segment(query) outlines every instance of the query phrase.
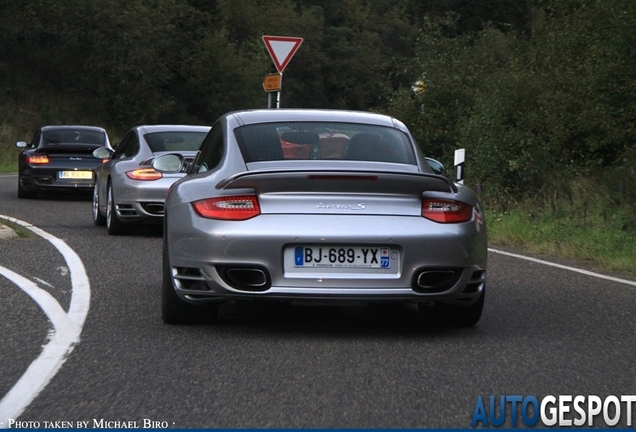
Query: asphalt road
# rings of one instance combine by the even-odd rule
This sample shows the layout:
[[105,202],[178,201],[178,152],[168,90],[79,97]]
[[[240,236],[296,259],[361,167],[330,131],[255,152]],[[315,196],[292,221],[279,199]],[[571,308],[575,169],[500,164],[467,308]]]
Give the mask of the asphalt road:
[[[473,418],[493,418],[488,398],[515,395],[529,401],[533,395],[540,404],[548,395],[567,395],[561,412],[564,422],[578,417],[567,396],[584,396],[587,404],[592,405],[591,396],[598,396],[608,410],[606,418],[613,419],[612,396],[636,394],[636,285],[600,278],[496,253],[490,253],[485,313],[477,326],[469,329],[425,328],[418,320],[415,306],[293,306],[223,305],[219,325],[167,326],[160,320],[161,249],[162,235],[159,227],[142,228],[132,236],[112,237],[92,222],[88,196],[45,196],[33,201],[16,199],[17,177],[0,174],[0,213],[35,226],[65,243],[81,259],[90,287],[90,301],[79,339],[43,387],[17,416],[2,419],[2,399],[0,402],[0,426],[48,426],[56,425],[120,426],[124,425],[187,428],[468,428]],[[51,338],[54,328],[40,305],[16,284],[0,274],[0,399],[16,386]],[[74,305],[73,275],[64,256],[51,241],[25,230],[27,237],[0,240],[0,266],[24,277],[49,295],[66,312]],[[513,405],[517,408],[516,426],[526,426],[519,414],[523,406],[504,403],[505,426],[511,426]],[[620,403],[619,427],[636,421],[636,405],[628,417],[628,402]],[[603,412],[594,417],[593,426],[605,426]],[[7,407],[5,396],[4,412],[11,412],[19,402]],[[478,399],[482,397],[486,414],[479,410]]]

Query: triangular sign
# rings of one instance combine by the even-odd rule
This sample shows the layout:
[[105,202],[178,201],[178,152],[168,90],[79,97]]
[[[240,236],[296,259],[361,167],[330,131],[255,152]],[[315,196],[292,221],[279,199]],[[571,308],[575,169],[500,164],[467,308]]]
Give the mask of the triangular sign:
[[281,74],[303,41],[303,38],[297,37],[271,36],[263,36],[262,38],[278,72]]

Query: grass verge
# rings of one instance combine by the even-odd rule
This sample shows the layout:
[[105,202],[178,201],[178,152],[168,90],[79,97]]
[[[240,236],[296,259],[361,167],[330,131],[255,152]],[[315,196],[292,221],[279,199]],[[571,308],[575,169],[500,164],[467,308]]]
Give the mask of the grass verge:
[[555,193],[548,197],[544,196],[542,200],[535,198],[510,206],[494,205],[487,212],[490,245],[498,245],[528,252],[588,262],[590,266],[636,275],[636,206],[633,198],[626,194],[608,194],[607,189],[599,189],[598,184],[589,180],[578,180],[569,186],[568,193],[559,195]]
[[36,234],[20,225],[12,222],[8,220],[0,218],[0,224],[1,224],[11,229],[16,233],[19,238],[36,238],[37,236]]
[[28,134],[24,132],[19,132],[13,127],[5,123],[6,124],[0,124],[0,173],[17,172],[18,162],[18,156],[22,149],[17,148],[15,145],[16,142],[22,140],[30,140],[31,137],[27,137]]

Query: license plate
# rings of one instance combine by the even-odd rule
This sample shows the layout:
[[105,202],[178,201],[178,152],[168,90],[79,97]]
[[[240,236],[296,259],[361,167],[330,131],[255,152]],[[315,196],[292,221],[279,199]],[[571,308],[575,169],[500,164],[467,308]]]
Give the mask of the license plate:
[[382,247],[353,247],[331,246],[298,246],[294,248],[294,262],[295,267],[328,267],[369,268],[390,268],[391,262],[391,249]]
[[60,171],[59,174],[59,178],[62,179],[92,179],[93,175],[92,171]]

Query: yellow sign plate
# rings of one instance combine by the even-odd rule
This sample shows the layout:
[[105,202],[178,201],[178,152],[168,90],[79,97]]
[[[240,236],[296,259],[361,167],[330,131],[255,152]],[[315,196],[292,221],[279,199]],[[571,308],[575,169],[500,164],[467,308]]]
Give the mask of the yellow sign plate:
[[276,73],[272,74],[269,74],[264,77],[263,85],[265,92],[276,92],[281,90],[281,82],[282,74]]

